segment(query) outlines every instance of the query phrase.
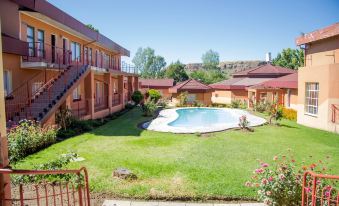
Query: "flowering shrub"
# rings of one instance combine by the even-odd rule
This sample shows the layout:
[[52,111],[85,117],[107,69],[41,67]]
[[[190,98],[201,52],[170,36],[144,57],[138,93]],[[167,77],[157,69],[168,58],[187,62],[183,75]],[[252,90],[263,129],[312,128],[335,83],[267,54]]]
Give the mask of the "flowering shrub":
[[270,117],[269,119],[269,123],[271,124],[274,122],[271,120],[275,120],[276,125],[278,122],[279,121],[283,118],[283,107],[276,104],[273,104],[270,109],[269,113]]
[[143,113],[144,116],[153,116],[156,110],[157,110],[157,106],[155,102],[149,100],[149,101],[144,102],[146,103],[141,104],[141,109]]
[[242,115],[239,119],[239,123],[238,124],[241,129],[247,129],[248,127],[250,122],[247,120],[247,116],[246,115]]
[[48,127],[42,128],[37,122],[28,120],[22,120],[18,126],[10,130],[8,136],[8,144],[10,161],[13,163],[22,159],[28,155],[36,152],[56,142],[57,130],[52,127]]
[[286,119],[292,120],[296,121],[297,119],[297,111],[293,109],[285,108],[282,109],[283,113],[283,117]]
[[319,173],[323,172],[327,169],[324,165],[324,161],[319,161],[308,166],[303,161],[301,166],[295,160],[292,155],[290,157],[284,156],[275,156],[273,159],[274,163],[271,165],[263,161],[259,161],[259,167],[255,169],[253,173],[252,180],[245,183],[245,186],[252,187],[257,189],[258,199],[266,204],[270,206],[296,206],[301,205],[301,195],[302,191],[303,175],[306,170],[311,170]]

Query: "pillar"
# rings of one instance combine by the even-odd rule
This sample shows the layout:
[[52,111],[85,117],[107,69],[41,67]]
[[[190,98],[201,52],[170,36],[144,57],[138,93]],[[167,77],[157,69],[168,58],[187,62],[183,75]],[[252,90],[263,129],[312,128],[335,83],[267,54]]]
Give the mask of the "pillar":
[[124,108],[124,96],[125,96],[124,93],[124,77],[123,75],[119,75],[118,78],[118,92],[120,95],[120,104],[122,104]]
[[94,73],[93,71],[89,71],[91,72],[86,76],[84,81],[85,83],[85,99],[87,106],[87,115],[88,113],[91,117],[92,119],[94,116],[94,104],[95,106],[94,99],[95,86],[94,81]]
[[106,73],[104,76],[104,80],[107,84],[108,86],[107,90],[108,94],[107,93],[108,97],[108,105],[109,111],[111,114],[112,104],[112,97],[113,93],[112,89],[113,91],[112,80],[111,73]]
[[[0,21],[0,147],[0,168],[5,168],[9,165],[8,154],[8,148],[6,134],[6,124],[5,105],[4,89],[3,76],[3,65],[2,50],[2,46],[1,25],[1,18]],[[9,199],[11,198],[10,180],[10,176],[8,175],[0,175],[0,191],[4,191],[4,198]],[[11,204],[10,202],[0,202],[0,206],[8,205],[12,205]]]

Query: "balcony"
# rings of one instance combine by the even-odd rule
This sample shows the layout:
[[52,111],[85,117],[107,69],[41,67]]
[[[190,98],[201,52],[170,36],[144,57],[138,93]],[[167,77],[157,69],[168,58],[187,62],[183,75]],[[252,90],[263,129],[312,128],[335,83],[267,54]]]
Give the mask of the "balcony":
[[72,63],[71,60],[71,51],[44,43],[38,42],[28,43],[27,41],[28,47],[28,55],[24,56],[23,55],[22,61],[23,59],[22,66],[23,68],[42,67],[65,67],[66,69],[66,65],[70,65]]
[[132,74],[138,74],[138,69],[131,65],[124,62],[122,62],[121,69],[121,71]]

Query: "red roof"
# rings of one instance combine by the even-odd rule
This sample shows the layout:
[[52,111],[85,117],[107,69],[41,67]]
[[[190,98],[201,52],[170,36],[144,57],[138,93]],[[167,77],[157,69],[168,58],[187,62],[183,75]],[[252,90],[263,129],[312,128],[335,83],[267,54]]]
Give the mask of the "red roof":
[[174,84],[174,79],[139,79],[140,85],[143,88],[168,88],[173,86]]
[[298,87],[298,73],[294,73],[289,75],[267,81],[257,85],[252,86],[251,88],[280,88],[297,89]]
[[213,89],[230,90],[241,90],[246,89],[246,88],[272,79],[273,78],[254,78],[246,77],[243,77],[239,78],[234,78],[226,80],[216,83],[210,85]]
[[272,64],[266,64],[253,68],[249,69],[235,73],[232,74],[233,77],[273,77],[282,76],[290,74],[295,73],[295,70],[283,67],[271,65]]
[[327,27],[305,34],[297,38],[296,39],[296,43],[298,46],[301,45],[316,41],[339,35],[339,22],[336,23],[331,25]]
[[206,92],[211,90],[213,89],[209,86],[202,83],[198,81],[193,79],[190,79],[183,82],[179,83],[176,85],[170,88],[169,91],[171,93],[176,93],[181,91],[198,92]]

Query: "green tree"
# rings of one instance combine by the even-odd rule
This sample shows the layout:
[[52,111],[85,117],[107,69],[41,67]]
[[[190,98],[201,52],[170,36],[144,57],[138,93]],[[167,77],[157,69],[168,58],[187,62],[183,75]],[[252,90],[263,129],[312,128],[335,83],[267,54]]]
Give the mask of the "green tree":
[[196,70],[191,73],[190,74],[190,78],[197,80],[205,84],[210,84],[218,82],[228,78],[228,75],[220,70],[220,69],[209,70],[203,69],[198,69],[200,70]]
[[164,57],[157,55],[155,55],[155,50],[149,47],[148,47],[144,49],[140,47],[137,51],[132,61],[137,69],[140,71],[140,76],[143,78],[161,78],[161,75],[163,75],[163,71],[162,71],[166,64]]
[[173,63],[172,63],[166,68],[165,73],[165,77],[168,78],[174,79],[175,82],[181,82],[187,80],[189,78],[185,70],[185,65],[183,64],[178,60],[177,62]]
[[295,49],[287,48],[288,49],[283,49],[281,53],[278,53],[277,57],[274,60],[273,58],[272,64],[278,66],[284,67],[297,70],[300,67],[304,65],[304,54],[303,50],[299,49]]
[[203,68],[207,70],[216,69],[218,69],[219,63],[219,56],[218,52],[214,51],[210,49],[206,53],[202,55]]

